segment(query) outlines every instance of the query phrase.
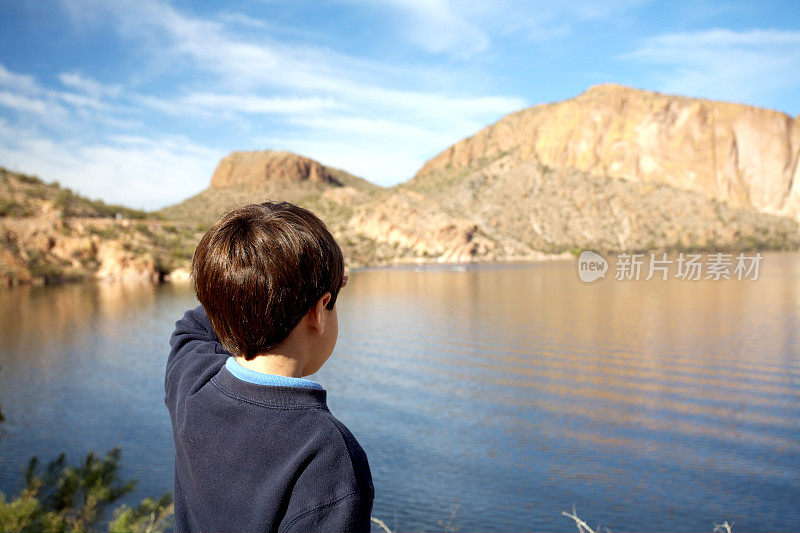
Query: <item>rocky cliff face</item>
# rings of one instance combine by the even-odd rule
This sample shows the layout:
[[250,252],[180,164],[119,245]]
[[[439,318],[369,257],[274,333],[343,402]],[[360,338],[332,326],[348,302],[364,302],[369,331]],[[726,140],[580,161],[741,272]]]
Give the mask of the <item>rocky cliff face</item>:
[[394,247],[398,256],[408,261],[419,259],[442,262],[468,262],[480,258],[487,261],[496,259],[494,252],[496,244],[487,238],[476,224],[468,218],[450,214],[437,203],[417,193],[410,191],[393,191],[355,211],[348,221],[346,231],[354,235]]
[[92,279],[130,282],[135,281],[158,282],[164,274],[154,257],[152,250],[134,245],[143,242],[143,238],[130,231],[127,238],[103,238],[102,233],[114,232],[119,228],[121,234],[128,223],[109,220],[72,219],[65,222],[57,213],[51,215],[4,221],[0,226],[0,237],[4,245],[4,257],[0,257],[0,285],[12,285],[20,283],[49,283],[63,281]]
[[46,184],[37,178],[0,170],[0,286],[24,283],[48,283],[69,280],[97,279],[119,281],[158,281],[171,271],[186,264],[193,248],[194,230],[180,230],[176,226],[147,218],[145,213],[86,199],[54,184]]
[[697,192],[735,207],[800,218],[800,122],[783,113],[741,105],[665,95],[613,85],[599,85],[574,98],[554,104],[542,105],[511,114],[474,135],[455,144],[425,164],[413,181],[421,182],[447,169],[475,169],[506,155],[510,165],[531,161],[556,169],[576,169],[599,176],[606,176],[644,183],[660,183],[680,189]]
[[233,152],[221,160],[212,176],[211,187],[217,188],[221,187],[242,186],[246,187],[261,186],[267,183],[280,183],[309,181],[323,184],[340,185],[337,179],[323,165],[311,159],[288,152],[272,151],[251,151],[247,152]]

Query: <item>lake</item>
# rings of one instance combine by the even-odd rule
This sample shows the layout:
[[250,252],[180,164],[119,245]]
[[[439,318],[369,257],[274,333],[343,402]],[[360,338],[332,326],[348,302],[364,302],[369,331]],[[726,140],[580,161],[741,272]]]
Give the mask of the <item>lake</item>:
[[[798,530],[800,512],[800,254],[764,254],[758,279],[615,281],[613,264],[605,279],[588,284],[579,280],[575,261],[471,267],[465,271],[433,266],[422,272],[401,268],[356,271],[338,299],[340,338],[330,362],[313,377],[327,388],[331,411],[351,429],[368,454],[377,493],[373,514],[394,530],[574,531],[574,524],[560,513],[573,507],[586,522],[616,531],[712,531],[715,522],[734,521],[734,531]],[[163,403],[163,372],[173,323],[196,302],[189,286],[92,284],[17,288],[0,292],[0,402],[7,421],[0,428],[0,489],[8,495],[19,490],[22,467],[33,454],[47,461],[64,451],[73,462],[90,451],[103,453],[118,445],[122,450],[122,476],[140,480],[128,503],[171,490],[173,457],[169,418]]]

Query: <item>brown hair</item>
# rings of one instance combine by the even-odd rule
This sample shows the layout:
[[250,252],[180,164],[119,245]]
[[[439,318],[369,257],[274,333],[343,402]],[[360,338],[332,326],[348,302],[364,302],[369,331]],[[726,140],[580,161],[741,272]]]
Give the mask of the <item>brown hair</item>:
[[231,353],[250,359],[273,348],[282,342],[301,319],[327,291],[332,296],[326,307],[333,310],[343,279],[344,263],[341,249],[322,221],[310,211],[287,202],[266,202],[242,207],[223,216],[201,239],[193,255],[192,274],[194,289],[224,347]]

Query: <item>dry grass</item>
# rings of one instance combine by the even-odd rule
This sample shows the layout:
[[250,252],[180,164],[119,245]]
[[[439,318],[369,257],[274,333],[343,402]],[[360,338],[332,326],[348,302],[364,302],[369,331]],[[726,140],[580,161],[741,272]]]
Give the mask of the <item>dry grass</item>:
[[381,529],[387,533],[393,533],[383,521],[374,517],[371,517],[371,521],[377,524]]
[[[575,506],[572,507],[572,514],[562,510],[562,515],[571,518],[575,523],[578,529],[579,533],[599,533],[600,529],[600,526],[593,530],[588,524],[577,516]],[[726,521],[721,524],[714,524],[714,528],[713,533],[732,533],[732,524]],[[603,529],[604,533],[612,533],[609,529],[604,527]]]

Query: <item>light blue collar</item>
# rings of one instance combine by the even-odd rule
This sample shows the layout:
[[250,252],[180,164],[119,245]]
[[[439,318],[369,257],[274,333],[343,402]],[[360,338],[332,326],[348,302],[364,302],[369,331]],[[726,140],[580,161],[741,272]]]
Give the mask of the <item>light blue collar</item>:
[[304,378],[298,378],[269,374],[258,372],[245,367],[238,363],[234,357],[229,357],[226,361],[225,365],[227,370],[235,377],[244,381],[260,385],[291,387],[302,387],[320,389],[324,389],[320,384],[312,380]]

